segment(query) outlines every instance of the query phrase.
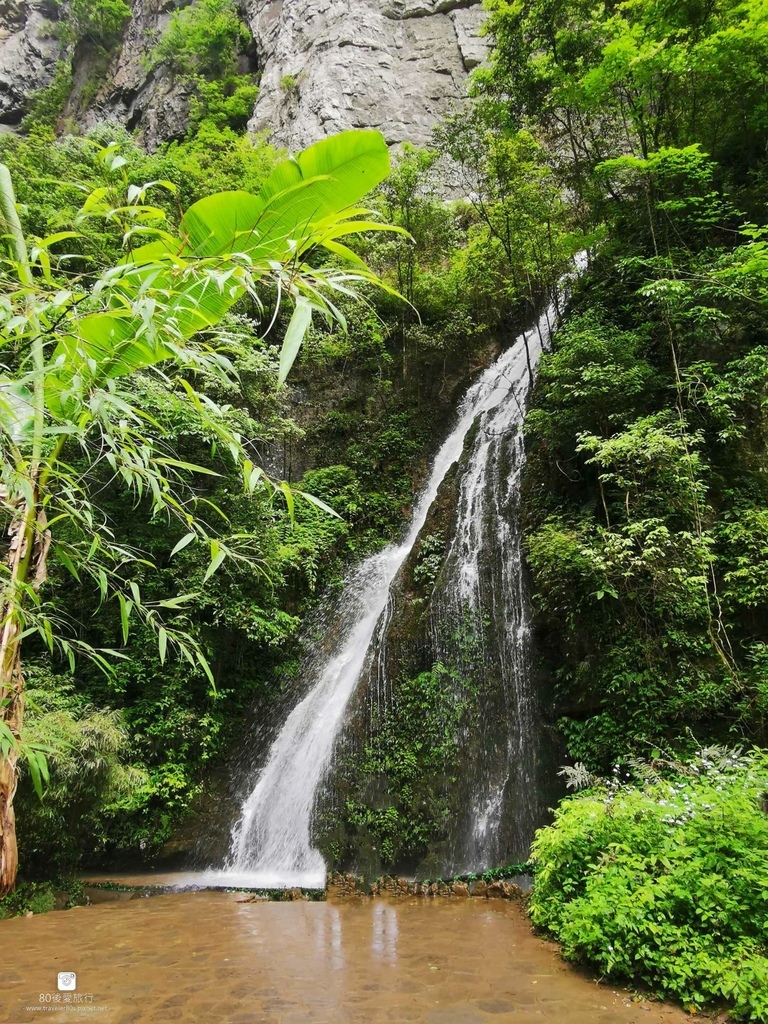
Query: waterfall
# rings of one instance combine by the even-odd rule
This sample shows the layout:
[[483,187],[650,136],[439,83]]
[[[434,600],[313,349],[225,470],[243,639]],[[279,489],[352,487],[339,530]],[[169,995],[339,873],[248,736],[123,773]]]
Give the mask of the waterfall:
[[[506,484],[507,492],[517,493],[524,407],[530,380],[530,367],[535,365],[554,316],[554,306],[545,313],[534,331],[522,336],[471,384],[457,411],[454,427],[437,453],[404,539],[367,558],[346,580],[342,593],[332,610],[333,638],[310,655],[302,670],[305,696],[295,705],[273,743],[243,804],[231,838],[231,849],[220,878],[231,884],[270,887],[323,887],[326,869],[322,854],[312,846],[312,822],[317,794],[330,766],[335,744],[344,725],[346,709],[359,681],[380,643],[386,624],[392,584],[415,543],[448,470],[462,456],[467,436],[478,419],[480,426],[462,493],[460,526],[449,561],[458,571],[455,583],[461,602],[475,608],[487,596],[477,564],[487,550],[488,529],[503,529],[504,501],[498,502],[492,526],[481,528],[475,520],[484,516],[483,504],[489,461],[500,460],[502,447],[492,439],[495,433],[506,436],[516,427],[517,468]],[[517,664],[508,693],[509,702],[528,701],[528,682],[515,687],[514,679],[527,675],[524,651],[528,618],[516,613],[504,643],[506,660]],[[500,567],[500,586],[511,599],[502,601],[498,609],[522,605],[519,535],[503,548],[513,556],[508,566]],[[488,799],[469,827],[480,843],[496,823],[506,780],[492,780]],[[527,713],[519,720],[527,729]],[[514,758],[511,748],[505,764]]]
[[522,534],[519,521],[520,482],[525,459],[522,429],[530,377],[529,367],[537,364],[544,341],[549,335],[555,310],[548,308],[536,326],[495,368],[510,384],[505,400],[481,412],[461,477],[455,530],[430,602],[433,648],[439,661],[451,665],[460,679],[482,678],[483,684],[473,735],[463,736],[464,758],[462,811],[454,827],[448,869],[452,872],[474,871],[526,858],[535,829],[542,823],[545,811],[541,784],[540,721],[531,663],[530,618],[523,569]]

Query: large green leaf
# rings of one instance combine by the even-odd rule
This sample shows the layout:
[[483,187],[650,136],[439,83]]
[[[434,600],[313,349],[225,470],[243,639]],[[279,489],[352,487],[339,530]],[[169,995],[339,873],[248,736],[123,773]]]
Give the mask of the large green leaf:
[[319,246],[351,264],[360,279],[373,280],[373,276],[355,254],[337,241],[347,235],[386,227],[360,218],[359,200],[389,174],[389,154],[382,135],[374,131],[350,131],[329,137],[277,166],[257,196],[241,191],[218,193],[197,202],[183,215],[178,239],[165,235],[133,251],[123,262],[112,283],[109,311],[72,319],[53,356],[55,368],[48,383],[48,406],[53,415],[62,415],[64,404],[109,380],[174,357],[175,349],[196,333],[216,324],[244,292],[239,265],[249,265],[252,278],[274,276],[283,267],[290,269],[292,294],[306,292],[311,304],[299,302],[287,335],[281,366],[281,380],[294,359],[311,318],[310,306],[325,307],[302,257]]
[[390,169],[388,149],[381,133],[371,130],[352,130],[333,135],[309,147],[297,156],[284,161],[276,167],[261,189],[259,197],[264,203],[301,181],[324,176],[328,179],[323,186],[319,181],[315,191],[311,219],[316,220],[335,212],[352,206],[379,184],[388,174]]
[[245,252],[253,258],[284,260],[313,242],[313,225],[330,217],[340,217],[386,177],[390,170],[388,149],[382,135],[374,131],[347,131],[322,140],[296,156],[284,161],[275,168],[257,197],[241,192],[221,193],[196,202],[184,216],[180,230],[186,251],[201,256],[227,255],[236,252]]
[[193,253],[200,258],[246,251],[252,243],[254,230],[264,209],[264,202],[259,198],[243,191],[234,191],[213,194],[197,202],[186,211],[181,226],[182,252]]

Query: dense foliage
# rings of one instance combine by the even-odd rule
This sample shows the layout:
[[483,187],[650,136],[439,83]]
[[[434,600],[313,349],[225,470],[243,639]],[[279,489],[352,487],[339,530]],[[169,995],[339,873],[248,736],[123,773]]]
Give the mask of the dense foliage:
[[762,751],[747,755],[711,747],[683,765],[669,766],[657,751],[657,760],[636,765],[634,783],[617,766],[610,782],[594,783],[586,794],[565,800],[556,813],[555,824],[539,832],[533,847],[535,878],[530,910],[534,922],[551,930],[560,939],[566,958],[586,960],[611,977],[640,980],[661,996],[674,996],[694,1011],[709,1004],[728,1002],[736,1018],[762,1022],[768,1019],[768,950],[765,931],[768,906],[765,865],[768,854],[768,817],[763,806],[768,778],[768,759]]
[[672,778],[605,786],[562,804],[553,827],[538,833],[533,918],[559,935],[565,951],[616,977],[635,978],[694,1007],[725,999],[743,1019],[766,1020],[765,756],[695,759],[702,742],[765,744],[768,732],[766,581],[766,399],[768,395],[765,193],[768,109],[764,103],[768,9],[762,0],[671,3],[648,0],[604,4],[490,0],[491,62],[476,75],[477,108],[514,136],[533,134],[568,202],[570,223],[585,234],[590,260],[539,373],[526,428],[528,459],[523,495],[527,553],[532,576],[539,644],[554,685],[554,708],[567,751],[583,781],[664,748],[682,760]]
[[189,108],[191,134],[195,134],[201,127],[237,130],[244,129],[251,114],[258,89],[252,75],[241,71],[242,60],[251,41],[249,31],[241,20],[235,0],[193,0],[192,4],[173,13],[168,26],[146,59],[146,69],[167,68],[194,92]]
[[536,591],[540,633],[558,687],[557,708],[570,755],[603,770],[618,757],[660,741],[693,748],[698,741],[735,735],[764,743],[766,726],[763,509],[766,503],[764,230],[750,219],[764,217],[764,183],[768,114],[760,98],[768,24],[761,2],[668,5],[649,1],[603,6],[492,2],[489,23],[495,43],[490,67],[478,73],[479,109],[501,118],[515,137],[533,132],[543,143],[553,175],[570,196],[570,217],[592,243],[592,258],[550,355],[544,357],[527,427],[529,454],[525,501],[528,554]]
[[[351,232],[398,229],[359,220],[361,197],[389,173],[389,157],[381,135],[353,131],[323,141],[275,167],[257,194],[216,193],[192,205],[179,220],[176,236],[166,211],[148,204],[147,192],[158,185],[173,193],[172,181],[130,184],[117,142],[96,152],[116,179],[88,194],[73,226],[86,228],[25,240],[7,167],[0,165],[0,198],[6,251],[2,279],[3,361],[0,382],[0,430],[3,434],[0,509],[6,545],[0,592],[1,649],[2,889],[13,886],[16,869],[13,804],[17,758],[25,756],[36,793],[49,774],[44,751],[55,754],[59,802],[74,811],[84,792],[107,805],[141,787],[143,773],[121,770],[126,733],[115,715],[72,706],[46,719],[48,747],[29,738],[23,731],[27,645],[22,640],[32,637],[75,674],[79,654],[115,680],[109,659],[130,657],[84,638],[77,604],[107,608],[107,631],[127,645],[133,620],[143,647],[156,636],[161,673],[170,652],[180,656],[194,672],[202,670],[215,695],[215,676],[199,638],[187,628],[188,604],[199,595],[153,587],[152,573],[161,566],[133,542],[136,524],[146,523],[176,542],[163,552],[162,567],[194,547],[211,549],[202,559],[201,587],[230,559],[245,574],[262,571],[261,534],[248,521],[248,506],[270,505],[276,488],[255,464],[254,425],[228,402],[244,386],[230,357],[240,353],[253,374],[260,371],[256,339],[231,323],[233,307],[246,298],[273,323],[281,308],[280,295],[292,297],[293,310],[280,349],[277,382],[285,380],[315,311],[331,324],[344,318],[328,296],[335,291],[354,302],[354,285],[377,283],[358,256],[347,255],[339,240]],[[89,219],[103,219],[117,230],[127,251],[117,265],[72,271],[78,254],[53,256],[50,248],[87,234]],[[74,595],[64,605],[49,600],[49,562],[74,578]],[[110,505],[130,504],[131,524],[116,537]],[[248,600],[239,609],[246,633],[254,616]],[[316,256],[327,245],[339,265],[324,265]],[[280,486],[292,518],[294,494],[286,484]],[[322,500],[307,494],[308,501],[329,513]],[[79,826],[89,828],[84,805]]]
[[[67,664],[37,649],[30,667],[30,738],[57,749],[49,757],[52,781],[41,806],[26,775],[21,780],[21,845],[29,871],[45,872],[122,854],[152,856],[168,839],[182,816],[218,792],[216,769],[235,743],[244,713],[257,699],[266,710],[295,667],[294,637],[302,617],[326,587],[340,583],[346,563],[380,546],[402,527],[426,453],[451,411],[451,390],[488,336],[484,294],[455,303],[469,275],[477,279],[476,264],[462,253],[473,215],[463,203],[450,210],[440,200],[432,170],[434,155],[407,152],[377,202],[384,216],[410,228],[416,243],[363,241],[360,252],[396,286],[405,284],[397,266],[409,260],[409,293],[423,315],[386,296],[367,310],[342,302],[349,330],[313,326],[294,374],[294,393],[278,386],[278,359],[274,343],[259,340],[259,311],[249,299],[241,300],[224,324],[220,341],[240,380],[235,390],[211,378],[198,383],[213,401],[231,405],[242,435],[252,438],[271,470],[333,506],[343,519],[335,519],[310,505],[297,503],[292,524],[283,500],[241,496],[241,481],[221,458],[205,496],[227,512],[231,525],[259,538],[252,551],[260,571],[232,563],[205,580],[209,559],[193,545],[169,557],[183,534],[160,519],[137,517],[131,497],[107,488],[100,498],[116,539],[146,553],[154,568],[144,567],[136,579],[148,601],[162,601],[180,593],[194,595],[183,608],[184,627],[204,651],[217,687],[213,691],[203,672],[160,660],[158,649],[138,626],[121,649],[126,656],[108,677],[85,661],[72,674]],[[71,273],[97,272],[121,258],[121,233],[97,216],[78,220],[84,197],[98,190],[117,207],[117,190],[161,179],[177,188],[155,190],[151,199],[173,225],[180,210],[218,188],[258,189],[279,157],[269,145],[206,122],[187,138],[150,157],[115,128],[98,129],[86,137],[55,140],[39,125],[26,136],[4,136],[0,156],[14,170],[25,230],[41,239],[76,227],[66,246]],[[119,608],[70,586],[55,562],[46,589],[51,605],[82,625],[81,638],[96,649],[113,646],[121,631]],[[181,403],[168,403],[148,381],[137,382],[137,398],[184,458],[198,463],[208,448]],[[114,173],[99,155],[106,146],[119,166]]]
[[319,843],[334,866],[353,862],[372,878],[383,870],[416,871],[419,877],[442,868],[452,830],[461,753],[457,737],[475,727],[477,687],[440,662],[428,670],[411,677],[401,671],[391,702],[378,695],[371,716],[370,734],[361,749],[345,756],[334,774],[345,804],[329,806],[317,829]]
[[[411,234],[359,239],[354,248],[411,303],[383,294],[366,308],[340,302],[349,330],[314,324],[288,390],[278,387],[278,351],[262,339],[258,301],[240,300],[224,324],[220,341],[239,376],[238,388],[201,380],[204,395],[226,404],[275,473],[334,507],[341,520],[305,504],[289,509],[264,495],[246,497],[225,459],[206,493],[239,529],[257,534],[257,573],[236,564],[207,577],[210,555],[191,545],[169,557],[183,535],[158,518],[138,518],[131,500],[113,489],[102,500],[117,538],[149,554],[137,582],[152,601],[189,593],[184,626],[205,653],[217,685],[173,661],[163,665],[149,631],[136,630],[121,649],[127,657],[110,676],[37,650],[29,671],[32,742],[54,746],[49,792],[41,805],[23,777],[24,853],[43,872],[120,854],[153,856],[190,812],[220,797],[217,770],[240,741],[246,709],[265,717],[297,665],[299,625],[318,599],[340,585],[348,563],[381,546],[401,530],[429,453],[469,372],[532,317],[576,251],[587,249],[589,260],[542,364],[528,414],[523,511],[542,673],[553,681],[552,716],[587,794],[567,800],[537,840],[533,919],[561,939],[566,955],[696,1007],[725,1000],[743,1020],[767,1020],[765,754],[697,753],[705,743],[765,745],[768,740],[768,220],[767,6],[764,0],[629,0],[598,5],[585,0],[488,0],[491,61],[473,76],[474,102],[438,127],[431,150],[403,146],[394,171],[372,200],[380,215]],[[85,193],[113,187],[97,148],[114,142],[126,187],[163,179],[177,186],[154,200],[174,225],[180,209],[218,189],[258,190],[280,156],[266,141],[242,135],[256,91],[247,37],[232,0],[197,0],[175,12],[146,60],[156,73],[182,78],[191,96],[188,134],[150,157],[115,129],[52,141],[73,101],[71,55],[89,52],[95,69],[113,52],[126,14],[121,0],[79,6],[55,81],[32,104],[24,136],[0,138],[0,156],[15,172],[26,230],[41,239],[73,226]],[[367,856],[379,866],[427,864],[449,832],[461,732],[470,732],[477,681],[451,667],[413,661],[394,673],[391,700],[341,767],[341,803],[322,824],[324,849],[343,866]],[[84,641],[107,647],[121,628],[119,609],[69,587],[60,565],[51,571],[48,599],[80,624]],[[198,462],[205,441],[179,404],[167,404],[143,381],[139,400],[186,459]],[[72,273],[96,272],[120,258],[120,235],[94,218],[67,245]],[[423,612],[442,562],[443,538],[424,535],[412,569],[414,601]],[[623,781],[599,782],[618,762]]]

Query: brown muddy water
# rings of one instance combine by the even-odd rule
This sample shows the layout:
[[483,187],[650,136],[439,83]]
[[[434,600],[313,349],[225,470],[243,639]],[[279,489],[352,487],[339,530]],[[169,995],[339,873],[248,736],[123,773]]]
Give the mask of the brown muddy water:
[[[92,1021],[96,1024],[167,1024],[178,1021],[201,1024],[365,1024],[419,1022],[433,1024],[690,1024],[691,1018],[679,1009],[646,1002],[634,1003],[626,993],[583,976],[561,962],[554,946],[534,936],[519,905],[475,899],[365,899],[334,902],[242,903],[243,894],[201,891],[122,901],[0,922],[0,1020],[5,1024],[32,1024],[36,1021]],[[75,992],[57,992],[57,972],[76,972]]]

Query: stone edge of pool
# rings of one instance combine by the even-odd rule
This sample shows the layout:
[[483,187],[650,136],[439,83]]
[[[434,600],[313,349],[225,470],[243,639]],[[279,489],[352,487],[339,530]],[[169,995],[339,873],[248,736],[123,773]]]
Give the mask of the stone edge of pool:
[[157,895],[201,891],[218,891],[240,893],[245,897],[241,902],[272,901],[322,901],[328,899],[360,898],[381,896],[404,897],[477,898],[511,900],[522,899],[527,878],[518,876],[487,881],[482,878],[461,877],[450,880],[418,881],[401,877],[383,876],[370,883],[351,873],[329,873],[324,888],[295,887],[277,888],[252,887],[204,882],[199,884],[192,879],[182,879],[176,882],[144,881],[122,882],[118,874],[113,877],[83,878],[84,891],[90,903],[146,898]]

